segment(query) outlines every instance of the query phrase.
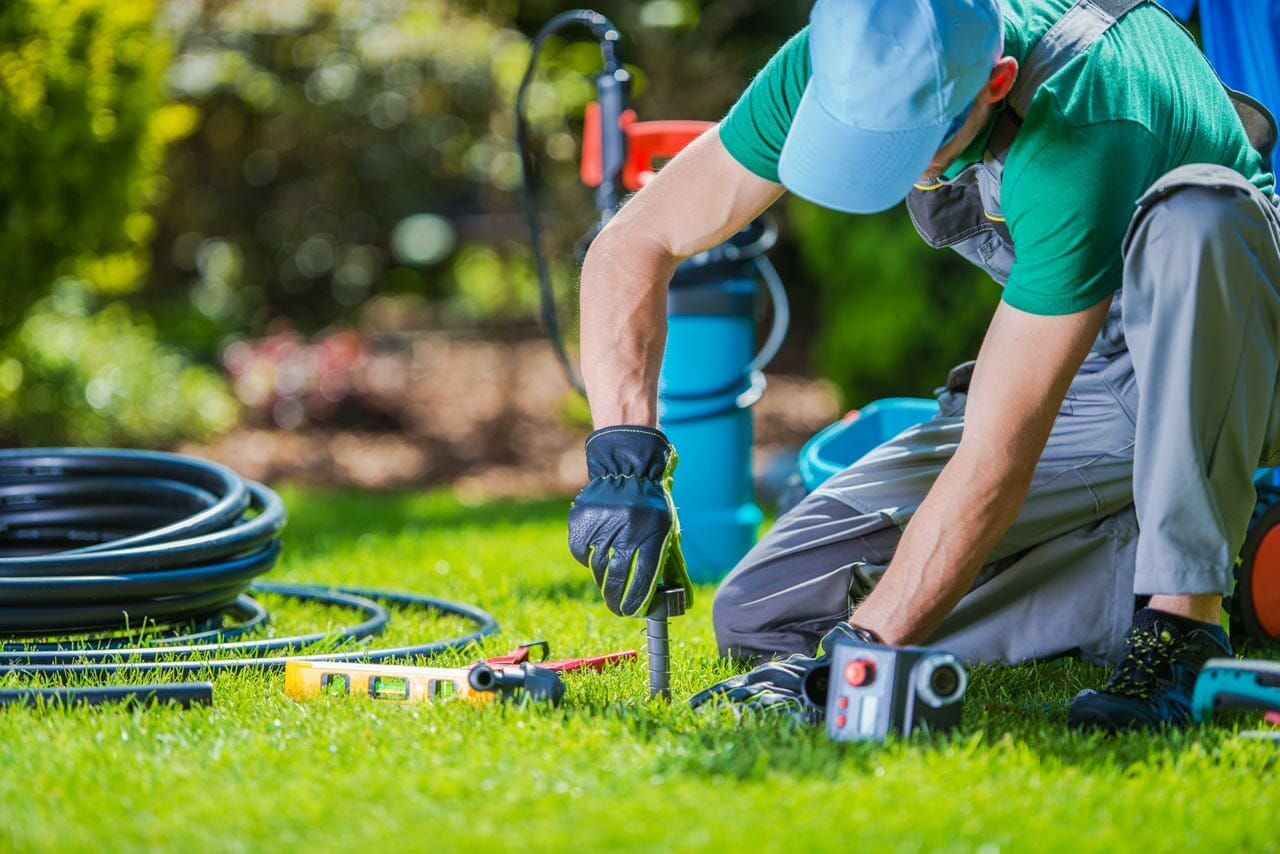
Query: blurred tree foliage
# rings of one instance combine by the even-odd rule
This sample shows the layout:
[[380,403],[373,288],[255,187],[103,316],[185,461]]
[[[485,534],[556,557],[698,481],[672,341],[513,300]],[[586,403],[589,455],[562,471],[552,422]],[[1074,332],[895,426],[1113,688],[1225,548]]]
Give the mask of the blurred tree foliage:
[[92,313],[83,283],[70,278],[61,280],[51,296],[36,305],[6,347],[0,363],[0,390],[8,423],[23,443],[165,446],[181,438],[203,438],[235,425],[238,407],[221,377],[209,368],[193,365],[186,354],[162,343],[152,322],[117,300]]
[[[153,31],[155,3],[105,0],[11,0],[0,7],[0,254],[5,258],[5,275],[0,285],[0,438],[23,443],[137,440],[155,444],[228,426],[234,417],[233,404],[215,373],[190,366],[180,354],[159,346],[148,323],[110,300],[137,289],[147,268],[155,224],[147,211],[166,186],[159,172],[167,145],[191,129],[195,116],[191,107],[167,104],[161,81],[171,53]],[[59,305],[40,300],[59,279],[64,296]]]
[[111,4],[97,0],[22,0],[0,9],[0,184],[3,194],[4,229],[0,231],[8,285],[0,309],[0,329],[9,332],[57,274],[78,275],[102,293],[118,293],[134,287],[145,264],[145,251],[155,225],[142,209],[155,198],[158,187],[156,172],[165,145],[190,125],[190,108],[166,107],[158,82],[168,57],[149,33],[152,12],[147,3]]
[[[305,331],[348,318],[372,293],[420,293],[434,304],[440,321],[455,327],[534,318],[537,298],[516,191],[520,184],[511,99],[529,58],[528,33],[570,3],[469,2],[465,0],[295,0],[288,2],[170,2],[166,21],[181,45],[169,76],[176,96],[199,107],[203,119],[195,133],[174,149],[167,172],[175,189],[162,211],[154,281],[174,299],[169,323],[187,339],[214,345],[227,330],[263,330],[273,317],[286,314]],[[782,34],[802,24],[797,11],[759,11],[754,3],[607,3],[599,7],[626,32],[623,57],[663,68],[660,76],[637,71],[636,95],[643,115],[717,118]],[[547,43],[527,106],[543,167],[542,201],[562,304],[572,312],[573,244],[593,220],[589,194],[576,180],[582,108],[595,94],[591,76],[600,65],[597,46],[573,32]]]
[[[168,300],[163,326],[212,352],[228,331],[262,331],[275,316],[288,315],[304,332],[349,319],[367,299],[388,292],[416,295],[430,302],[438,323],[457,328],[530,321],[536,314],[536,292],[517,195],[520,179],[511,102],[529,57],[529,38],[548,18],[577,4],[561,0],[169,0],[166,21],[180,45],[168,79],[177,98],[200,108],[198,129],[173,149],[167,172],[174,190],[160,213],[153,281]],[[809,347],[820,371],[838,380],[854,404],[874,394],[931,388],[946,363],[975,350],[992,290],[971,292],[966,286],[977,274],[923,246],[900,210],[885,220],[844,217],[796,207],[785,245],[775,252],[799,310],[793,346]],[[611,0],[594,5],[623,32],[622,55],[635,72],[634,98],[640,118],[719,118],[776,48],[806,21],[806,4],[762,4],[745,0]],[[584,33],[571,32],[547,42],[528,104],[541,171],[540,196],[562,314],[573,315],[573,246],[593,218],[589,194],[576,179],[582,108],[593,97],[600,52]]]
[[[213,344],[225,330],[260,330],[282,313],[306,331],[346,318],[376,291],[420,294],[437,303],[460,297],[451,270],[473,265],[478,247],[519,239],[508,193],[519,185],[518,160],[510,142],[510,96],[527,57],[527,43],[519,33],[443,0],[298,0],[278,3],[234,1],[170,3],[168,23],[182,45],[168,78],[177,96],[199,106],[203,119],[196,133],[172,153],[168,173],[177,190],[162,210],[156,284],[197,309],[191,315],[181,303],[172,310],[186,337]],[[544,124],[552,118],[544,105],[535,116]],[[486,289],[507,285],[490,275]]]

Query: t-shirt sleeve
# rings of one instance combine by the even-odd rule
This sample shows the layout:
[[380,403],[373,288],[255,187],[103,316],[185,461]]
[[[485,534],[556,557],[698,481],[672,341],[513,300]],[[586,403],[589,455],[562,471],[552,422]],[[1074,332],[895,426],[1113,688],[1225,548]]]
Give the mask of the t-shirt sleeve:
[[756,76],[722,121],[719,128],[721,142],[736,161],[756,175],[770,181],[779,182],[777,167],[783,145],[811,74],[808,32],[807,27],[788,40]]
[[1011,156],[1002,181],[1002,200],[1016,256],[1002,299],[1015,308],[1038,315],[1064,315],[1087,309],[1122,287],[1122,243],[1138,197],[1159,177],[1150,173],[1163,159],[1159,140],[1143,126],[1129,121],[1110,121],[1081,127],[1061,126],[1026,155]]

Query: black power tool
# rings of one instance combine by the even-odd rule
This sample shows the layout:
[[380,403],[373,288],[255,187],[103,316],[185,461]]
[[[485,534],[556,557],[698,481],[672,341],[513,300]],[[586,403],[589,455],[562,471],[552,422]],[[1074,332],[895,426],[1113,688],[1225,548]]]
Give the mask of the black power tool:
[[905,735],[917,730],[928,733],[940,733],[956,728],[961,721],[962,701],[967,685],[967,673],[955,656],[938,650],[920,647],[889,647],[840,638],[830,651],[831,663],[825,717],[828,734],[838,741],[884,740],[890,733]]

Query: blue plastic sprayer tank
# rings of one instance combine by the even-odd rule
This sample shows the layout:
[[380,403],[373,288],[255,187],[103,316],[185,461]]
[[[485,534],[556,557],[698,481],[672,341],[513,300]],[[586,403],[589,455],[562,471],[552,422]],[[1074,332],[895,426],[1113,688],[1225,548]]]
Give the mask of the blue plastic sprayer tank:
[[659,386],[659,423],[680,455],[673,490],[682,532],[682,544],[692,579],[709,583],[723,578],[754,543],[763,514],[755,502],[751,465],[752,429],[751,406],[763,391],[763,378],[752,368],[756,357],[756,314],[759,288],[753,259],[768,247],[758,239],[751,245],[724,244],[718,254],[696,257],[680,265],[671,283],[668,299],[668,333]]

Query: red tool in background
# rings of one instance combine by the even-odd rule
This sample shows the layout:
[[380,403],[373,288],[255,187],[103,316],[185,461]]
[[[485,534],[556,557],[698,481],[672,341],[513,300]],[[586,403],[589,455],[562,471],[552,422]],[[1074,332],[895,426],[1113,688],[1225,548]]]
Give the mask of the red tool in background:
[[[625,157],[622,170],[622,185],[629,190],[638,190],[649,180],[665,160],[672,158],[690,143],[714,126],[712,122],[693,120],[668,120],[639,122],[634,110],[626,109],[619,118],[618,124],[625,140]],[[587,187],[599,187],[604,179],[601,113],[598,103],[592,102],[585,107],[580,178]]]

